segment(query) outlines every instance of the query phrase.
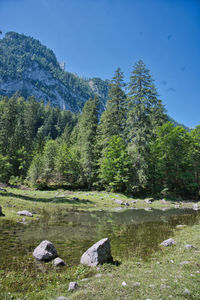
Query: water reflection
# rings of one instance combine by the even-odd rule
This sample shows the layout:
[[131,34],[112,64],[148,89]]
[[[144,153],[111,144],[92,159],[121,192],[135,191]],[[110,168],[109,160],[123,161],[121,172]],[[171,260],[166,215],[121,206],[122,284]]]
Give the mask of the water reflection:
[[34,266],[32,255],[33,250],[42,240],[47,239],[53,242],[59,255],[70,265],[78,264],[82,254],[87,248],[100,239],[106,237],[110,238],[112,249],[112,254],[115,259],[122,261],[136,257],[146,259],[155,251],[157,250],[161,241],[173,235],[173,229],[176,225],[181,224],[191,225],[198,222],[200,218],[200,214],[189,209],[181,210],[173,209],[165,211],[155,210],[148,212],[141,210],[125,210],[119,213],[115,212],[87,212],[67,211],[60,214],[59,208],[54,215],[50,215],[45,211],[38,220],[26,225],[22,224],[15,224],[4,220],[0,220],[0,240],[1,248],[0,265],[2,270],[10,269],[17,269],[25,257],[29,259],[26,268]]

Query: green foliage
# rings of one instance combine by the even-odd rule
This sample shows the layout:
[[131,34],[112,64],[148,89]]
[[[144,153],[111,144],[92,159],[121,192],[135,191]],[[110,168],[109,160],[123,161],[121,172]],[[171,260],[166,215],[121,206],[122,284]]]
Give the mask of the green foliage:
[[131,165],[130,159],[126,149],[126,145],[122,138],[118,136],[113,136],[110,140],[104,152],[104,156],[101,161],[99,173],[99,176],[104,186],[112,191],[122,191],[127,190],[130,179],[130,175]]
[[134,65],[133,69],[128,88],[129,88],[129,107],[127,116],[126,129],[126,136],[128,144],[129,153],[132,159],[133,168],[134,168],[136,172],[136,176],[134,180],[133,184],[138,186],[145,187],[147,183],[147,171],[148,167],[147,163],[147,159],[149,155],[149,143],[154,136],[155,132],[155,128],[163,123],[165,119],[164,109],[162,104],[158,97],[155,85],[154,85],[152,77],[149,70],[146,67],[142,60],[140,60]]
[[123,73],[119,67],[115,72],[115,74],[111,81],[109,93],[109,97],[106,109],[103,113],[101,117],[100,124],[98,131],[99,138],[99,144],[103,151],[111,137],[115,135],[123,136],[125,127],[125,121],[127,109],[126,95],[123,89],[125,85],[123,81]]
[[154,193],[159,192],[165,188],[167,188],[169,193],[176,195],[182,195],[192,193],[194,192],[194,180],[191,167],[191,157],[188,155],[190,151],[191,145],[191,140],[189,135],[186,130],[182,127],[175,127],[169,122],[167,122],[158,129],[156,140],[151,143],[150,147],[149,166],[150,166],[149,175],[151,179],[152,187]]

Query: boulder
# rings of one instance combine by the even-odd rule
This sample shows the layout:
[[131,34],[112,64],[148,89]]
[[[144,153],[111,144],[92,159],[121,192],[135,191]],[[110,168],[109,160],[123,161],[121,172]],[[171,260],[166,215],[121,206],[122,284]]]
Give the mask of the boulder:
[[54,259],[53,262],[54,266],[58,267],[63,266],[64,266],[67,264],[63,261],[65,260],[63,260],[59,257],[58,257]]
[[17,214],[21,216],[33,217],[33,214],[30,212],[26,210],[22,211],[18,211]]
[[3,214],[1,205],[0,208],[0,216],[5,216],[5,214]]
[[68,291],[73,291],[78,288],[78,286],[77,282],[70,282],[69,285]]
[[175,242],[174,239],[170,238],[168,239],[163,241],[160,245],[167,247],[172,245],[176,243]]
[[54,246],[50,241],[46,240],[44,240],[36,247],[33,253],[33,255],[37,260],[42,261],[43,261],[47,262],[52,260],[57,257],[58,257],[57,252]]
[[118,199],[117,200],[116,198],[115,203],[122,205],[123,205],[123,201]]
[[110,242],[108,238],[103,238],[105,239],[102,239],[89,248],[81,257],[80,263],[83,264],[90,266],[97,266],[98,264],[102,264],[108,262],[112,262],[113,260],[111,254],[111,249]]

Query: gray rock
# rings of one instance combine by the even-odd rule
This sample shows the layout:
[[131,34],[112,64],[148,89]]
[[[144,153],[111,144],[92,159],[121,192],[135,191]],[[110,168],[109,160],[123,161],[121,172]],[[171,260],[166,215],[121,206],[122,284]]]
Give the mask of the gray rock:
[[117,211],[119,211],[123,209],[122,207],[118,207],[114,209]]
[[151,211],[153,209],[150,207],[148,207],[143,210],[147,211]]
[[183,247],[186,249],[195,249],[197,248],[192,245],[188,244]]
[[185,225],[180,224],[175,227],[177,228],[182,228],[187,226]]
[[101,275],[103,274],[99,273],[94,276],[97,278],[99,278],[103,276]]
[[133,200],[130,202],[134,204],[135,202],[136,204],[138,200]]
[[61,297],[57,297],[56,300],[67,300],[67,298],[63,296],[59,296]]
[[180,207],[179,203],[178,205],[173,206],[176,208],[180,208]]
[[116,198],[115,203],[122,205],[123,203],[123,201],[118,199],[117,200]]
[[183,261],[179,264],[182,265],[186,265],[191,263],[188,261]]
[[78,286],[77,282],[70,282],[69,285],[68,291],[73,291],[78,288]]
[[194,204],[192,208],[194,209],[192,210],[198,211],[199,209],[198,204]]
[[22,211],[18,211],[17,214],[21,216],[33,217],[33,214],[30,212],[26,210]]
[[127,202],[123,202],[122,204],[126,206],[130,206],[131,205]]
[[153,200],[153,198],[148,198],[144,200],[147,204],[152,204]]
[[160,245],[165,246],[165,247],[170,246],[174,244],[175,244],[175,243],[174,239],[170,238],[168,239],[163,241]]
[[140,282],[136,282],[132,285],[135,287],[140,286]]
[[33,255],[37,260],[42,261],[46,261],[44,262],[50,261],[57,257],[57,252],[53,244],[49,241],[48,240],[44,240],[36,247],[33,253]]
[[190,295],[190,291],[186,288],[184,291],[184,295]]
[[65,260],[63,260],[59,257],[58,257],[54,259],[53,262],[54,266],[57,266],[55,267],[60,266],[64,266],[67,264],[63,261]]
[[5,216],[5,214],[3,214],[1,205],[0,208],[0,216]]
[[80,263],[83,264],[90,266],[97,266],[98,264],[102,264],[107,262],[111,262],[112,260],[111,251],[110,242],[108,238],[104,238],[96,243],[87,250],[81,257]]

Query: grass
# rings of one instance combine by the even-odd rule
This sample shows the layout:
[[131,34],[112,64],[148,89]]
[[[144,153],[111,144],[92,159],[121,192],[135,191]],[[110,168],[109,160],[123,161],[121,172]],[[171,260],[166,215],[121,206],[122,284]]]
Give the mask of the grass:
[[[104,300],[113,299],[150,299],[154,300],[163,299],[200,299],[200,223],[192,226],[186,226],[179,229],[174,229],[174,237],[176,244],[170,247],[159,247],[159,251],[155,252],[146,262],[134,257],[128,261],[122,261],[119,266],[105,264],[101,266],[92,268],[80,265],[72,266],[67,266],[60,270],[56,270],[50,263],[38,265],[38,272],[36,268],[32,268],[34,262],[31,253],[25,253],[22,261],[18,262],[16,269],[0,270],[0,299],[4,300],[19,299],[38,300],[55,299],[59,296],[64,296],[68,299],[106,299]],[[0,192],[0,204],[5,215],[5,217],[0,218],[0,226],[7,221],[18,222],[23,218],[17,215],[17,211],[26,209],[38,213],[28,220],[33,220],[47,211],[51,214],[58,208],[61,214],[63,209],[90,210],[88,211],[103,210],[113,211],[121,205],[115,203],[114,199],[118,199],[128,203],[138,209],[147,207],[151,207],[157,209],[168,208],[173,208],[177,203],[172,201],[168,201],[164,205],[161,200],[155,201],[151,204],[146,204],[142,199],[138,199],[137,203],[131,203],[133,199],[120,194],[101,192],[86,192],[80,191],[74,192],[61,190],[55,191],[40,191],[15,189],[7,188],[7,192]],[[78,289],[73,292],[68,292],[68,285],[70,281],[78,281]],[[185,244],[193,244],[197,249],[184,249]],[[185,202],[180,205],[182,207],[192,207],[192,202]],[[188,261],[188,264],[180,264],[184,261]],[[122,286],[123,281],[126,285]]]

